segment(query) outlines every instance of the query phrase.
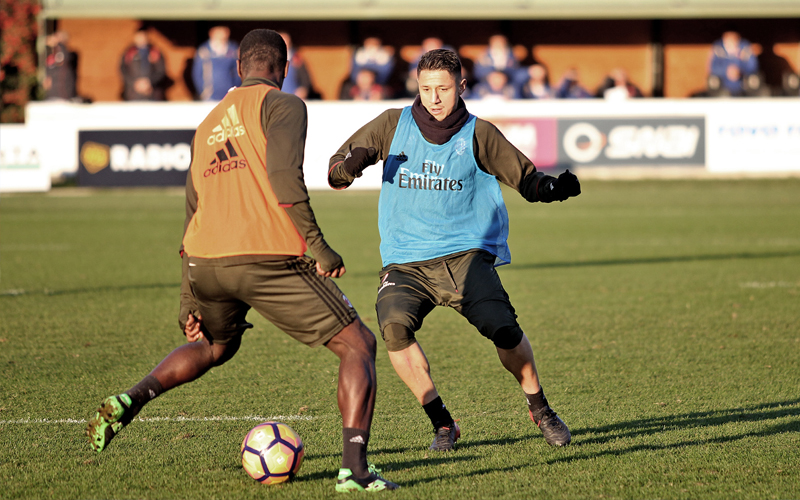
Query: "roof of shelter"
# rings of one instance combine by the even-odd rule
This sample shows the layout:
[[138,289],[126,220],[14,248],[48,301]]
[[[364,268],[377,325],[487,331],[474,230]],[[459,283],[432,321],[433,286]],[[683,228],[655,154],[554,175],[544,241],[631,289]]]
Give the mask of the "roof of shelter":
[[331,20],[400,19],[500,19],[507,20],[540,19],[643,19],[800,17],[800,1],[794,0],[493,0],[440,0],[433,2],[426,0],[138,0],[134,1],[82,0],[42,0],[44,18],[127,18],[150,19],[218,19]]

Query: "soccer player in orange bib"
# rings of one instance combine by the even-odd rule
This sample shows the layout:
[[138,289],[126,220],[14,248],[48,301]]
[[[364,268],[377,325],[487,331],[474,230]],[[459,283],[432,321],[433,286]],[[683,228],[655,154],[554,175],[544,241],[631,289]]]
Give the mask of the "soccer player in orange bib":
[[[243,86],[230,90],[198,127],[193,142],[193,155],[186,188],[186,218],[182,248],[183,270],[179,323],[189,342],[175,349],[148,375],[127,392],[106,398],[86,427],[92,447],[99,452],[149,401],[166,391],[202,376],[206,371],[231,359],[240,347],[242,334],[252,326],[245,318],[251,307],[289,335],[310,347],[324,345],[340,359],[337,403],[343,419],[343,458],[336,485],[337,492],[394,490],[399,486],[382,478],[366,458],[376,390],[375,356],[376,342],[373,333],[363,324],[350,302],[330,278],[341,277],[346,271],[341,257],[328,246],[317,224],[309,202],[302,169],[307,126],[307,112],[304,102],[297,96],[279,91],[287,70],[287,47],[278,32],[259,28],[248,33],[240,44],[238,67]],[[308,248],[315,259],[304,255]]]

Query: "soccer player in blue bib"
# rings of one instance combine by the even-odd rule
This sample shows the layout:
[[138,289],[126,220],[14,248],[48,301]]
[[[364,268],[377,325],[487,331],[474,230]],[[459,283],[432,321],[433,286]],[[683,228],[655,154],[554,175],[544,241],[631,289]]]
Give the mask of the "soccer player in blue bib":
[[443,402],[431,378],[429,362],[415,336],[427,314],[436,306],[449,306],[465,317],[482,335],[493,342],[503,366],[515,376],[526,396],[530,415],[550,445],[565,446],[572,438],[568,428],[550,407],[541,386],[530,343],[517,322],[515,311],[494,267],[511,262],[508,244],[508,217],[498,180],[518,191],[528,202],[562,201],[581,193],[578,178],[568,171],[555,178],[542,173],[490,123],[470,114],[460,96],[466,88],[459,58],[453,51],[438,48],[423,55],[418,66],[419,97],[407,108],[386,110],[350,137],[330,160],[329,183],[334,189],[346,189],[369,166],[384,160],[379,209],[380,247],[383,265],[376,307],[380,329],[393,366],[425,410],[433,425],[435,436],[430,450],[452,450],[461,433]]

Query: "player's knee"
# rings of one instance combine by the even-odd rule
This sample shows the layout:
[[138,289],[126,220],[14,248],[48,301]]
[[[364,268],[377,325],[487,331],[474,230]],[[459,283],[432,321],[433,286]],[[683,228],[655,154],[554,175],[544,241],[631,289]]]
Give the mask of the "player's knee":
[[524,333],[518,325],[510,326],[502,327],[495,332],[491,339],[495,346],[498,348],[510,350],[516,348],[522,340]]
[[357,319],[356,321],[363,340],[365,350],[370,354],[373,359],[375,358],[377,350],[377,343],[376,338],[373,332],[365,325],[361,321]]
[[381,333],[386,345],[388,351],[394,352],[402,350],[412,345],[416,342],[414,332],[408,327],[398,324],[388,324],[382,329]]
[[237,352],[241,344],[241,335],[230,340],[225,344],[211,344],[213,361],[213,366],[217,367],[222,365],[231,359]]

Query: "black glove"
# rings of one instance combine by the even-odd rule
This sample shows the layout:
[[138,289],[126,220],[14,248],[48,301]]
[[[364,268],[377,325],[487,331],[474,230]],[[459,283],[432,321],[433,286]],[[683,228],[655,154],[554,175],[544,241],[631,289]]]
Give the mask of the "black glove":
[[346,174],[354,178],[361,177],[363,171],[369,166],[374,164],[378,161],[378,157],[376,149],[372,147],[368,148],[361,147],[357,147],[348,152],[343,162],[342,167]]
[[578,178],[567,169],[566,171],[559,175],[557,179],[553,179],[547,187],[546,191],[550,191],[545,196],[546,201],[563,201],[570,197],[578,196],[581,192],[580,185]]

